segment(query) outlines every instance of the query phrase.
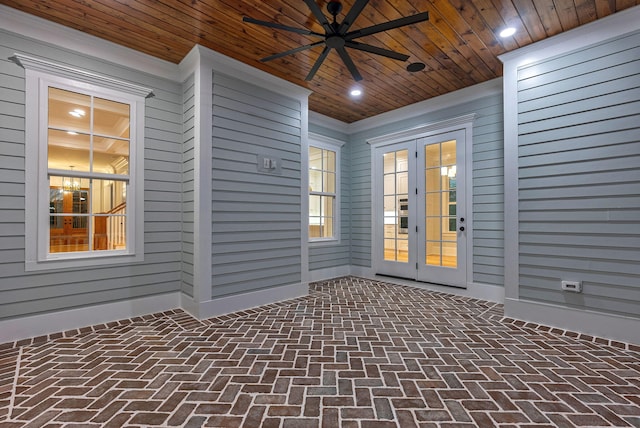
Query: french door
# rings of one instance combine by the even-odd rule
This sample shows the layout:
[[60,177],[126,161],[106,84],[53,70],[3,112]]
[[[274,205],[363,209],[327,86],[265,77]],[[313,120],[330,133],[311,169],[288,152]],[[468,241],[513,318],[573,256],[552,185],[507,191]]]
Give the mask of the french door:
[[374,268],[377,273],[422,281],[462,287],[466,287],[466,241],[468,232],[465,201],[465,130],[461,129],[417,139],[376,147],[373,154],[374,164],[374,234]]

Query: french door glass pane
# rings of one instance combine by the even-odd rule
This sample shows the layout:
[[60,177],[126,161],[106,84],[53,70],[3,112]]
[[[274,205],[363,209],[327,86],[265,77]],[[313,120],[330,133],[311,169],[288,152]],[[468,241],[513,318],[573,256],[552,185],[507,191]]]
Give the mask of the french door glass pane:
[[401,150],[383,154],[383,225],[384,247],[383,256],[384,260],[408,263],[409,256],[408,247],[408,236],[407,232],[409,207],[408,206],[408,150]]
[[425,264],[433,266],[456,267],[457,261],[456,196],[456,140],[425,145],[425,163],[424,167],[425,181],[425,192],[426,216],[425,221],[426,257]]

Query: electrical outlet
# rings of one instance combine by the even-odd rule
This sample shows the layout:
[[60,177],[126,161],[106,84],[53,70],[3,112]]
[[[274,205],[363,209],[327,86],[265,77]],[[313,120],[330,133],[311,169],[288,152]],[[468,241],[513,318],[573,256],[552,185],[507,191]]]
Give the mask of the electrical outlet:
[[561,284],[562,290],[567,291],[578,293],[582,292],[582,283],[579,281],[562,281]]

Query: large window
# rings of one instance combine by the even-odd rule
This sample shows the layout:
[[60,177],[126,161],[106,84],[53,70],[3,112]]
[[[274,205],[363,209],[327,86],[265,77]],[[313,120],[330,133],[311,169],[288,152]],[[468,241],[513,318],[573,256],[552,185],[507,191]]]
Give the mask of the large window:
[[330,140],[316,138],[311,140],[309,150],[309,241],[329,241],[339,239],[339,157],[341,143]]
[[27,270],[89,266],[142,259],[142,203],[135,204],[142,198],[144,95],[151,91],[127,83],[59,65],[28,57],[18,57],[17,62],[26,68],[26,143],[26,248]]
[[48,86],[47,101],[47,172],[49,192],[49,238],[48,253],[78,253],[127,249],[127,188],[132,179],[129,173],[130,149],[131,103],[100,98],[90,94]]

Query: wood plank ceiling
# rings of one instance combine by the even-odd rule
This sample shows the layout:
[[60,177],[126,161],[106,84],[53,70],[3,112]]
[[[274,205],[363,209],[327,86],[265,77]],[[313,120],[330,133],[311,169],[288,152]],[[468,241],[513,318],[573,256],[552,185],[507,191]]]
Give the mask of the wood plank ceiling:
[[[640,0],[371,0],[350,29],[354,30],[425,11],[429,11],[429,21],[364,37],[357,41],[411,55],[405,63],[349,48],[350,54],[364,79],[357,84],[364,90],[360,99],[351,99],[347,93],[356,84],[336,52],[332,51],[311,81],[304,80],[323,48],[318,47],[268,62],[259,62],[261,58],[317,41],[317,38],[242,22],[244,16],[324,33],[323,29],[302,0],[0,0],[0,3],[174,63],[179,63],[196,43],[314,91],[309,100],[310,110],[349,123],[501,76],[502,68],[498,55],[546,38],[640,4]],[[497,34],[506,26],[516,27],[515,35],[502,39]],[[405,67],[414,62],[425,63],[425,69],[412,74]],[[342,0],[343,9],[338,21],[348,12],[354,0]],[[326,15],[327,0],[317,0],[318,5]]]

